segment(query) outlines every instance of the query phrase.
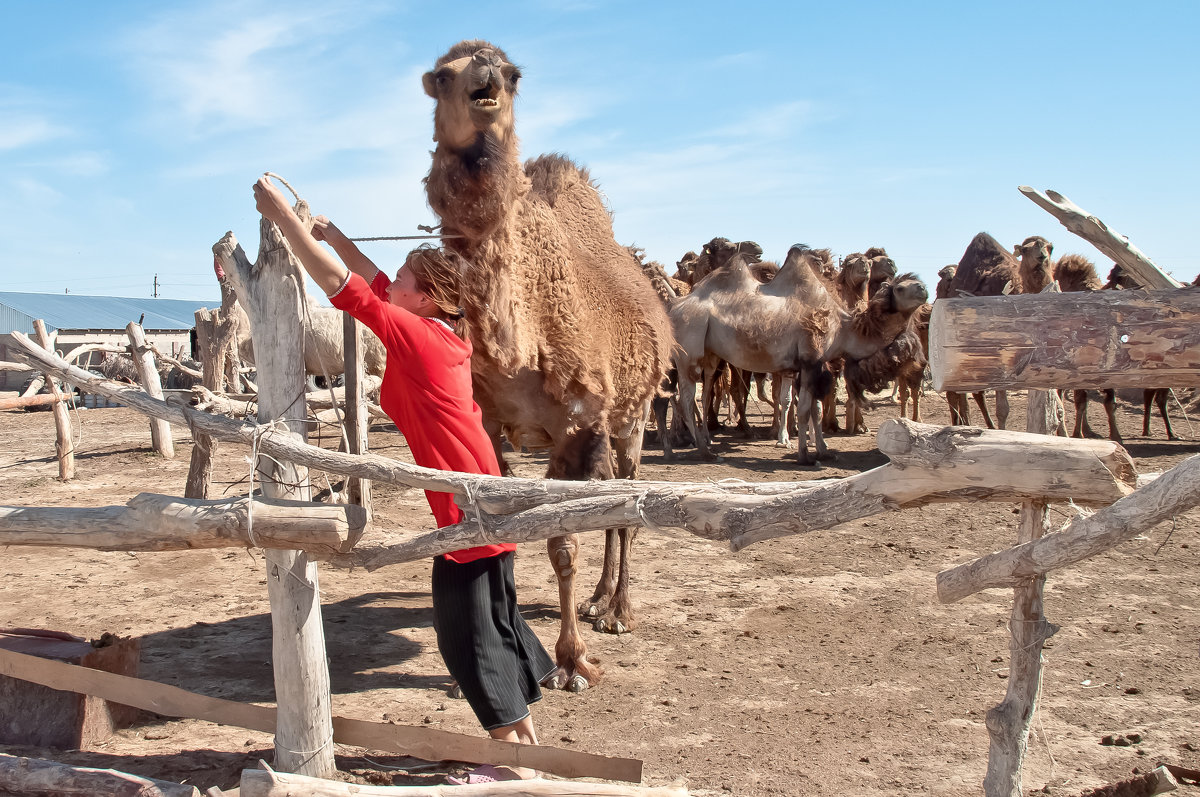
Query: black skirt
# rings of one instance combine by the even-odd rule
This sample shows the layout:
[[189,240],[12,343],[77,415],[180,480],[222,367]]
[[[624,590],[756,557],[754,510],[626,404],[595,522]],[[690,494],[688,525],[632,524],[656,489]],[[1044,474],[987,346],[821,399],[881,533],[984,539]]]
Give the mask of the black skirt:
[[450,674],[458,683],[465,697],[485,730],[511,725],[529,716],[528,705],[541,699],[540,683],[556,669],[555,663],[519,613],[513,571],[513,553],[507,552],[499,556],[486,557],[462,565],[439,556],[434,559],[432,582],[434,620],[439,650]]

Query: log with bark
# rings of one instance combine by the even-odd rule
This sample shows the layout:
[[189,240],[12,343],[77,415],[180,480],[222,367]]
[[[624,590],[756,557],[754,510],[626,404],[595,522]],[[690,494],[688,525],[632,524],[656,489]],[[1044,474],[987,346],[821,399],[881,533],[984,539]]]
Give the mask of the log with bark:
[[72,401],[75,397],[73,393],[60,393],[56,395],[48,393],[22,397],[17,397],[0,399],[0,411],[7,410],[27,409],[59,403]]
[[53,761],[15,756],[0,753],[0,793],[18,795],[53,795],[89,797],[100,795],[107,797],[199,797],[199,790],[193,786],[144,777],[114,770],[74,766]]
[[[75,470],[74,445],[69,413],[63,402],[56,400],[64,397],[57,383],[50,373],[45,373],[45,377],[50,389],[50,394],[55,400],[51,406],[55,421],[56,435],[56,454],[59,465],[59,478],[65,482],[74,478]],[[42,319],[36,319],[34,323],[35,333],[41,347],[47,351],[52,350],[51,336],[48,334]]]
[[[130,322],[126,328],[133,354],[133,360],[138,372],[139,381],[147,394],[156,399],[163,399],[162,386],[151,348],[146,343],[143,330],[136,322]],[[159,418],[152,418],[150,424],[152,447],[164,458],[171,459],[175,456],[173,439],[169,423]]]
[[1035,388],[1059,389],[1151,388],[1192,385],[1200,368],[1200,290],[1139,291],[1128,290],[977,297],[937,300],[931,316],[929,358],[934,389],[967,392],[989,389]]
[[1019,186],[1018,190],[1037,205],[1055,217],[1070,231],[1086,240],[1121,266],[1137,280],[1139,284],[1149,288],[1165,289],[1182,287],[1182,283],[1165,273],[1124,236],[1111,229],[1100,220],[1057,192],[1048,190],[1043,194],[1028,186]]
[[89,508],[53,507],[28,508],[0,506],[0,546],[13,545],[71,547],[110,551],[160,551],[236,547],[275,549],[302,549],[326,555],[349,552],[361,537],[366,523],[366,511],[357,506],[332,505],[258,497],[203,500],[144,493],[132,498],[127,505]]

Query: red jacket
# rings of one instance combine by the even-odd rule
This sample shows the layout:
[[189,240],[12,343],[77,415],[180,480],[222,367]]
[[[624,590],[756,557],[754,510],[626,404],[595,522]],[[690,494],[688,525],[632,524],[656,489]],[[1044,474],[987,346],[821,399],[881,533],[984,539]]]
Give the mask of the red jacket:
[[[480,408],[473,400],[470,366],[471,344],[457,337],[449,326],[439,320],[420,317],[389,303],[387,296],[388,277],[379,270],[370,286],[359,276],[352,273],[345,287],[330,300],[334,306],[351,314],[377,335],[386,348],[386,365],[381,390],[381,406],[403,434],[418,466],[461,472],[500,475],[493,446],[483,427]],[[438,528],[458,522],[463,516],[450,493],[426,491]],[[447,558],[461,564],[516,549],[515,544],[507,543],[475,547],[446,554]]]

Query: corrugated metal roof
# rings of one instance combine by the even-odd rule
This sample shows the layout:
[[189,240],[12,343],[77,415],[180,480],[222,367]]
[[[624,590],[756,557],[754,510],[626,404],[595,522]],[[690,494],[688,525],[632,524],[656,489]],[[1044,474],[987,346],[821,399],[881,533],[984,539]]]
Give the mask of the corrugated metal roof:
[[195,325],[194,313],[202,307],[219,308],[220,298],[209,301],[89,296],[73,294],[52,294],[5,292],[0,291],[0,334],[17,331],[32,335],[34,320],[41,318],[49,329],[124,330],[131,321],[136,322],[144,315],[140,325],[147,330],[176,330],[189,329]]

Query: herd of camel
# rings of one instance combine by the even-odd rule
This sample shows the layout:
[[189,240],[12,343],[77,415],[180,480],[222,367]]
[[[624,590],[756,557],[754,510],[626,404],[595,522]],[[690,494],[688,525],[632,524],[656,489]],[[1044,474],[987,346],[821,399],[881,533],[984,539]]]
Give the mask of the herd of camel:
[[[708,420],[695,405],[698,384],[709,407],[716,375],[726,366],[744,389],[754,374],[775,374],[776,408],[795,407],[799,463],[810,463],[826,454],[823,432],[835,428],[831,399],[837,377],[847,383],[847,429],[861,429],[861,395],[893,378],[915,407],[924,372],[930,296],[915,274],[900,274],[883,250],[869,250],[835,265],[829,251],[794,245],[780,264],[763,263],[758,245],[716,238],[681,261],[674,279],[614,238],[610,213],[587,170],[558,154],[520,160],[513,105],[522,74],[501,49],[483,40],[455,44],[423,77],[424,91],[435,101],[432,161],[424,182],[429,206],[440,219],[443,242],[467,262],[462,299],[471,342],[474,393],[499,455],[506,440],[513,448],[548,451],[547,479],[637,478],[645,428],[653,406],[669,391],[675,398],[683,423],[702,453],[708,450]],[[575,603],[578,541],[573,533],[548,540],[548,553],[559,583],[561,626],[554,652],[558,668],[545,685],[577,691],[597,682],[603,670],[588,654],[578,620],[589,619],[597,631],[624,634],[637,626],[628,583],[634,528],[607,531],[601,576],[591,598]],[[1049,242],[1031,237],[1012,252],[980,233],[956,268],[943,269],[937,295],[1039,291],[1043,281],[1056,277],[1068,289],[1067,272],[1078,261],[1065,256],[1052,271]],[[788,444],[787,417],[776,419],[777,442]],[[965,422],[965,402],[958,402],[955,419]]]

